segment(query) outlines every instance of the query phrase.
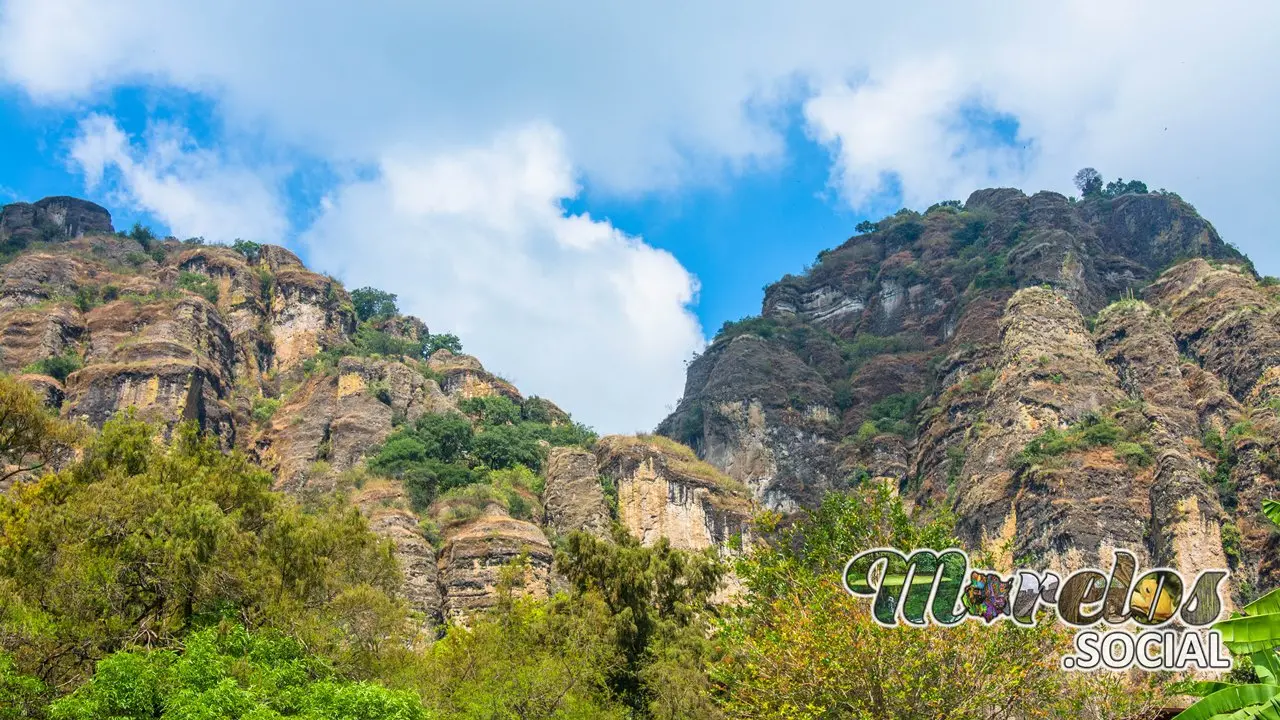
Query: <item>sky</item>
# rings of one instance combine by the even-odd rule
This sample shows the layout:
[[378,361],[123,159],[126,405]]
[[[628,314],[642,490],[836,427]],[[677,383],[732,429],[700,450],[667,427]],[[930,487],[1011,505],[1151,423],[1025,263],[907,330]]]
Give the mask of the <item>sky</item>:
[[1272,190],[1280,184],[1280,4],[1251,2],[914,3],[910,14],[886,3],[810,1],[528,3],[290,0],[201,3],[166,0],[0,0],[0,203],[68,193],[108,206],[119,229],[138,221],[174,236],[281,243],[350,287],[373,286],[398,294],[402,311],[420,316],[434,332],[453,332],[488,368],[606,433],[651,429],[681,395],[686,364],[724,322],[759,312],[762,285],[811,264],[818,251],[844,241],[857,222],[1002,185],[1073,193],[1071,178],[1080,166],[1179,192],[1266,273],[1280,274],[1280,247],[1272,238]]

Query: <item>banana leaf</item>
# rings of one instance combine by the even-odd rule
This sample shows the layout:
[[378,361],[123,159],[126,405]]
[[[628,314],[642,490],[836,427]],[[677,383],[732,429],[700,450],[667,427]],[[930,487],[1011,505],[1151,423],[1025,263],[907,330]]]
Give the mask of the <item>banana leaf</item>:
[[1265,650],[1252,653],[1251,658],[1254,669],[1261,681],[1275,684],[1280,677],[1280,657],[1275,650]]
[[1280,613],[1280,589],[1276,589],[1257,599],[1245,606],[1242,610],[1243,614],[1251,616],[1263,615],[1273,613]]
[[1280,525],[1280,501],[1272,500],[1264,500],[1262,504],[1262,511],[1265,516],[1275,524]]
[[1250,706],[1231,713],[1213,716],[1212,720],[1280,720],[1280,698],[1275,698],[1263,704]]
[[[1252,684],[1248,685],[1235,685],[1212,693],[1177,715],[1173,720],[1222,720],[1218,716],[1229,715],[1255,706],[1270,705],[1269,701],[1280,695],[1280,686],[1274,685]],[[1251,716],[1246,714],[1240,717],[1246,718]],[[1267,717],[1259,714],[1254,717]]]
[[1213,628],[1221,633],[1223,642],[1234,655],[1250,655],[1256,652],[1273,649],[1280,645],[1280,614],[1272,614],[1234,618],[1214,624]]

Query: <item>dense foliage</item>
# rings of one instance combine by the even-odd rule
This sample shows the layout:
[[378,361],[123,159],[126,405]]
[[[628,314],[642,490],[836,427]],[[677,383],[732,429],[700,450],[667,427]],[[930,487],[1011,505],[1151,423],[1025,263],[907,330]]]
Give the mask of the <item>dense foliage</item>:
[[[423,509],[443,492],[484,480],[490,471],[523,467],[537,471],[544,461],[547,446],[590,446],[595,440],[595,434],[582,425],[568,421],[546,422],[526,419],[523,407],[503,396],[493,395],[463,400],[459,406],[463,413],[427,414],[401,427],[386,440],[369,461],[369,468],[376,473],[403,480],[416,508]],[[546,417],[545,407],[534,399],[532,415]]]
[[767,520],[765,527],[777,540],[739,563],[738,572],[748,590],[744,601],[719,623],[719,640],[726,653],[712,668],[720,704],[728,716],[738,718],[989,718],[1126,717],[1148,706],[1152,693],[1117,679],[1059,672],[1056,659],[1070,644],[1065,634],[1049,623],[1027,629],[1007,622],[989,626],[970,621],[955,627],[887,628],[874,623],[863,600],[851,597],[838,580],[845,562],[859,551],[879,546],[946,548],[957,544],[945,519],[917,527],[888,487],[879,485],[845,495],[833,494],[804,521],[783,530]]
[[0,500],[0,650],[11,652],[18,665],[56,689],[85,678],[95,661],[130,645],[164,647],[179,641],[191,628],[212,617],[236,617],[251,625],[284,627],[351,664],[369,662],[367,639],[342,630],[353,615],[381,612],[393,622],[405,612],[388,594],[398,584],[398,571],[387,547],[370,534],[357,511],[332,503],[308,513],[270,489],[271,477],[238,454],[226,454],[188,425],[176,432],[172,443],[157,442],[154,428],[125,415],[109,422],[67,469],[18,485]]

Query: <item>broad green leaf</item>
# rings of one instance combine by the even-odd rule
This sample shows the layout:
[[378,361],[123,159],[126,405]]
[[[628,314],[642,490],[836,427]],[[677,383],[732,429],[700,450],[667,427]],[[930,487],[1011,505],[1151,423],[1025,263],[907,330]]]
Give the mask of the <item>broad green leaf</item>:
[[1212,627],[1221,633],[1223,642],[1234,655],[1246,655],[1280,646],[1280,614],[1273,614],[1235,618],[1217,623]]
[[1276,589],[1257,599],[1245,606],[1242,610],[1244,615],[1255,616],[1273,613],[1280,613],[1280,589]]
[[1259,706],[1280,695],[1280,686],[1257,684],[1237,685],[1220,690],[1205,697],[1187,709],[1175,716],[1174,720],[1210,720],[1218,716],[1227,715],[1254,706]]
[[1274,500],[1264,500],[1262,504],[1262,511],[1265,516],[1275,524],[1280,525],[1280,501]]
[[1211,720],[1280,720],[1280,699],[1275,698],[1263,704],[1249,706],[1228,714],[1215,715]]
[[1265,650],[1252,653],[1251,658],[1255,671],[1261,680],[1273,684],[1277,684],[1277,678],[1280,678],[1280,657],[1275,650]]

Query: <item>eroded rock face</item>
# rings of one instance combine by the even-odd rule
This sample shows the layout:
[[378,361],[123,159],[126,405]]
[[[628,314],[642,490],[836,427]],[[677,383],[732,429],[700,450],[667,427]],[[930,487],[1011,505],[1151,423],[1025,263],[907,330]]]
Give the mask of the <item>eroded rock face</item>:
[[955,485],[955,509],[960,518],[957,528],[964,540],[976,546],[1012,538],[1014,557],[1031,555],[1051,567],[1070,566],[1072,551],[1084,553],[1084,559],[1096,559],[1100,547],[1141,548],[1150,509],[1144,493],[1133,493],[1130,469],[1108,447],[1081,457],[1078,464],[1018,470],[1013,462],[1029,441],[1049,428],[1063,430],[1091,413],[1103,412],[1125,399],[1114,371],[1098,356],[1092,337],[1075,305],[1062,294],[1042,287],[1021,290],[1010,299],[1002,324],[1002,355],[998,371],[984,400],[984,422],[972,436],[965,453],[966,459]]
[[608,436],[597,442],[596,454],[601,472],[612,478],[617,488],[619,520],[633,536],[648,545],[665,536],[676,549],[695,550],[714,548],[728,553],[750,544],[750,522],[755,509],[746,489],[696,458],[690,450],[667,441],[626,436]]
[[109,234],[114,232],[109,211],[91,202],[71,197],[59,196],[45,198],[34,203],[15,203],[4,206],[0,213],[0,242],[12,246],[23,247],[32,242],[57,240],[77,237],[93,233]]
[[82,316],[75,308],[65,304],[59,304],[52,307],[38,309],[24,308],[0,314],[0,366],[7,372],[17,372],[30,365],[45,358],[62,356],[67,353],[78,354],[78,345],[86,330]]
[[658,427],[660,434],[694,444],[701,456],[747,486],[768,507],[792,510],[798,505],[817,502],[830,487],[835,470],[830,458],[836,421],[831,390],[817,373],[790,351],[752,335],[742,335],[712,346],[690,365],[685,394],[677,410]]
[[539,526],[530,522],[509,517],[493,507],[489,512],[461,526],[448,531],[439,561],[446,617],[462,620],[495,605],[499,599],[497,591],[504,567],[521,558],[525,563],[522,581],[513,591],[516,595],[543,598],[547,598],[554,552]]
[[[337,474],[354,466],[375,446],[381,443],[392,431],[394,417],[412,421],[426,412],[443,412],[452,407],[434,382],[401,362],[349,356],[341,359],[335,371],[313,375],[287,398],[258,442],[259,455],[266,466],[273,471],[279,488],[295,491],[307,488],[329,490]],[[323,472],[315,473],[317,461],[324,461]]]
[[269,328],[273,341],[275,364],[283,370],[293,367],[322,350],[342,344],[355,328],[355,315],[345,291],[329,278],[297,267],[282,266],[275,274],[275,284],[271,301]]
[[[701,457],[749,485],[767,506],[783,510],[815,505],[826,491],[846,485],[850,470],[872,472],[852,449],[839,447],[859,433],[878,403],[918,401],[923,409],[944,411],[946,418],[926,417],[919,431],[903,430],[912,467],[903,478],[924,488],[925,498],[942,499],[956,476],[954,453],[971,438],[974,383],[999,363],[1001,326],[1006,298],[1018,287],[1048,285],[1081,315],[1091,316],[1126,292],[1140,290],[1178,257],[1240,258],[1189,205],[1166,193],[1073,202],[1052,191],[1031,195],[1009,188],[975,191],[961,208],[938,207],[923,215],[906,210],[879,222],[876,228],[824,253],[803,276],[788,276],[766,288],[761,317],[730,325],[690,367],[684,397],[657,431],[694,447]],[[835,426],[810,420],[834,414]]]
[[468,355],[455,354],[444,349],[432,354],[428,364],[430,368],[441,375],[440,387],[447,395],[461,399],[497,395],[506,397],[518,403],[523,401],[523,397],[517,389],[508,382],[485,370],[478,359]]
[[1142,401],[1142,410],[1148,423],[1156,471],[1149,494],[1152,517],[1148,542],[1152,555],[1161,566],[1173,567],[1189,578],[1205,568],[1227,568],[1220,528],[1228,519],[1221,506],[1217,491],[1202,478],[1208,468],[1200,444],[1201,432],[1196,403],[1185,381],[1177,343],[1169,319],[1143,302],[1125,302],[1107,309],[1099,316],[1095,335],[1101,355],[1117,372],[1122,388],[1130,397]]
[[544,470],[546,478],[543,498],[546,526],[556,534],[566,534],[576,530],[583,530],[600,537],[608,536],[610,520],[609,511],[597,471],[597,460],[593,453],[578,448],[559,447],[550,449]]
[[438,626],[443,620],[443,602],[440,585],[440,576],[435,550],[418,529],[419,519],[410,509],[402,487],[395,481],[379,480],[370,483],[356,492],[353,500],[368,519],[370,530],[394,543],[396,559],[403,576],[402,592],[413,610],[422,614],[427,625]]

